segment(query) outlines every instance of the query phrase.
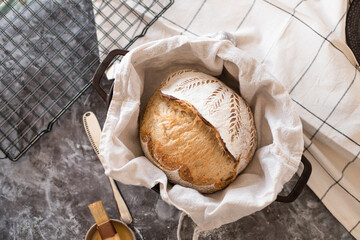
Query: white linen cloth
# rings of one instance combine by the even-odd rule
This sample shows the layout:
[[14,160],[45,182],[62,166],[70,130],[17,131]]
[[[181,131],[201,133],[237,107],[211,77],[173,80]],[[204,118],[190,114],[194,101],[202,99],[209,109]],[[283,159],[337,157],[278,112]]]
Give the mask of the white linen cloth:
[[154,40],[181,34],[191,36],[208,36],[220,31],[228,31],[235,35],[236,46],[251,55],[265,66],[288,91],[299,112],[303,125],[303,132],[306,140],[304,154],[311,162],[313,169],[308,185],[332,213],[356,239],[360,239],[360,182],[358,177],[360,173],[360,99],[357,95],[360,91],[360,77],[357,70],[358,64],[345,40],[345,23],[349,2],[341,0],[246,0],[242,1],[232,0],[223,1],[205,0],[183,0],[175,2],[155,24],[150,27],[144,38],[138,39],[132,47]]
[[[163,200],[188,214],[201,230],[209,230],[234,221],[261,209],[273,202],[284,185],[293,175],[297,171],[304,145],[300,119],[286,90],[258,63],[241,50],[237,48],[228,40],[217,40],[206,38],[189,38],[185,36],[178,36],[145,44],[130,51],[115,69],[115,78],[113,95],[101,136],[100,147],[100,152],[104,160],[105,173],[121,183],[144,186],[150,188],[159,183],[161,196]],[[220,76],[224,69],[229,74],[219,78],[224,81],[229,81],[240,86],[240,94],[249,104],[253,111],[258,140],[258,145],[253,159],[245,170],[224,190],[211,194],[204,195],[193,189],[178,185],[170,186],[166,175],[143,155],[139,139],[139,128],[138,123],[140,109],[144,109],[155,88],[173,72],[179,70],[189,68],[195,69],[214,76]]]

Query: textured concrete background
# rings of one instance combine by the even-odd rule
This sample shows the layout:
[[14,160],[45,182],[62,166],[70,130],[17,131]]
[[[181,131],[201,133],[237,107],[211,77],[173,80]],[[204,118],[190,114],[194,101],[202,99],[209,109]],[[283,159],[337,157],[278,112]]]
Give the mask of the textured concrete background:
[[[98,117],[101,124],[105,121],[106,106],[93,89],[89,89],[54,125],[52,131],[46,134],[17,162],[12,162],[8,160],[0,160],[0,239],[83,239],[87,231],[94,222],[87,205],[98,200],[102,200],[111,218],[119,218],[109,183],[101,165],[90,145],[82,125],[82,115],[87,111],[93,111]],[[353,239],[350,235],[328,211],[312,192],[307,187],[295,202],[288,204],[275,202],[263,210],[217,229],[202,233],[199,239]],[[142,187],[130,186],[118,184],[131,212],[134,220],[130,226],[135,232],[138,239],[176,239],[178,223],[181,212],[165,203],[156,192]],[[79,64],[78,72],[82,72],[86,67],[86,62],[78,62],[76,56],[82,58],[82,52],[94,42],[90,41],[69,59],[68,68],[75,64]],[[190,218],[185,217],[181,231],[182,239],[191,239],[195,226]],[[81,85],[92,77],[92,71],[82,76]],[[61,71],[53,75],[53,81],[58,81],[63,77]],[[87,5],[90,1],[82,0],[79,5],[92,11]],[[33,68],[40,68],[43,59],[38,58]],[[0,57],[6,57],[9,51],[1,48]],[[77,41],[81,41],[87,37],[87,33],[78,35]],[[0,66],[0,70],[4,71],[13,65],[15,60],[8,66]],[[65,56],[72,53],[66,48],[60,53]],[[97,56],[92,55],[85,59],[90,62]],[[289,190],[297,178],[284,188]],[[3,36],[0,43],[4,46],[6,40]],[[40,51],[42,46],[40,44],[34,51]],[[70,14],[76,14],[74,9],[69,9]],[[57,49],[61,48],[57,45],[53,45]],[[45,71],[40,74],[50,74]],[[53,14],[55,21],[57,15]],[[23,45],[25,49],[30,46]]]
[[[91,110],[97,115],[101,124],[105,121],[106,106],[93,90],[89,89],[55,124],[52,131],[44,136],[16,163],[6,160],[1,160],[0,175],[0,239],[82,239],[94,221],[86,205],[98,200],[102,200],[111,218],[119,218],[108,180],[103,173],[103,169],[88,140],[82,125],[82,115],[87,111]],[[327,210],[314,194],[307,187],[295,202],[288,204],[275,202],[263,210],[217,229],[201,234],[199,239],[353,239],[342,226]],[[176,234],[178,222],[181,212],[165,203],[155,191],[141,187],[118,184],[135,221],[129,226],[136,232],[138,239],[176,239]],[[194,225],[190,218],[185,217],[181,231],[181,236],[185,239],[191,239]],[[295,178],[284,189],[289,190]]]

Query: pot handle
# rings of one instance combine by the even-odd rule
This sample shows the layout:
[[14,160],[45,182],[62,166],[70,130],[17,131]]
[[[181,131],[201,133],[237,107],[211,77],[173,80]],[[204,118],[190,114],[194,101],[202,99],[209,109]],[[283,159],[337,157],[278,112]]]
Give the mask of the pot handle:
[[114,49],[116,50],[112,50],[100,64],[96,70],[92,80],[92,84],[94,88],[103,100],[106,102],[109,100],[111,92],[108,95],[104,90],[100,85],[100,82],[103,75],[114,58],[119,55],[124,56],[129,51],[120,49]]
[[293,201],[299,196],[306,184],[310,176],[312,171],[312,167],[310,163],[307,158],[303,155],[302,154],[301,163],[302,161],[304,167],[302,173],[293,189],[292,190],[287,196],[282,196],[278,195],[276,199],[276,201],[280,202],[289,203]]

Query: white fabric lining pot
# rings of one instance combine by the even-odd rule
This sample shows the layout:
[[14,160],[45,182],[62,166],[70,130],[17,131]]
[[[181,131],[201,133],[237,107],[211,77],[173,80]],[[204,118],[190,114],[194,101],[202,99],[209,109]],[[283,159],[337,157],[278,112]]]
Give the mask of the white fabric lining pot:
[[[178,36],[141,45],[129,52],[122,50],[111,51],[98,68],[93,79],[93,85],[99,94],[108,103],[109,108],[100,143],[100,151],[104,161],[105,173],[116,180],[126,184],[138,185],[159,190],[161,196],[163,200],[188,214],[201,229],[212,229],[233,221],[262,209],[275,200],[282,202],[290,202],[296,199],[304,187],[311,173],[311,165],[303,155],[303,139],[301,122],[297,113],[293,108],[291,99],[285,89],[260,64],[233,45],[230,41],[205,38],[190,39],[184,36]],[[138,119],[149,98],[161,81],[166,78],[170,72],[184,68],[192,68],[216,76],[239,93],[249,104],[254,114],[259,139],[256,153],[252,162],[237,179],[225,189],[216,193],[203,195],[194,190],[177,185],[169,184],[164,173],[143,156],[138,136]],[[116,77],[113,86],[108,94],[100,87],[100,81],[112,59],[119,55],[125,55],[119,65],[115,66]],[[304,164],[304,169],[297,183],[288,196],[278,196],[284,185],[297,171],[300,161]]]

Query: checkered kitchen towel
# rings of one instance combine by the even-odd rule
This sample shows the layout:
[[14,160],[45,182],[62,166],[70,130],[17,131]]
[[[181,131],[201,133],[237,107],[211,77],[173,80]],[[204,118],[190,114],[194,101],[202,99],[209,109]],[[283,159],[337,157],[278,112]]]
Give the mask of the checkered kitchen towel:
[[305,146],[304,154],[312,162],[313,172],[308,184],[325,205],[353,236],[360,239],[360,134],[360,75],[357,62],[345,41],[345,21],[349,3],[343,0],[240,0],[219,1],[213,0],[179,0],[150,28],[144,38],[139,39],[132,47],[149,41],[181,34],[192,36],[209,36],[222,30],[234,34],[237,46],[250,54],[263,64],[288,90],[299,111],[304,126]]

